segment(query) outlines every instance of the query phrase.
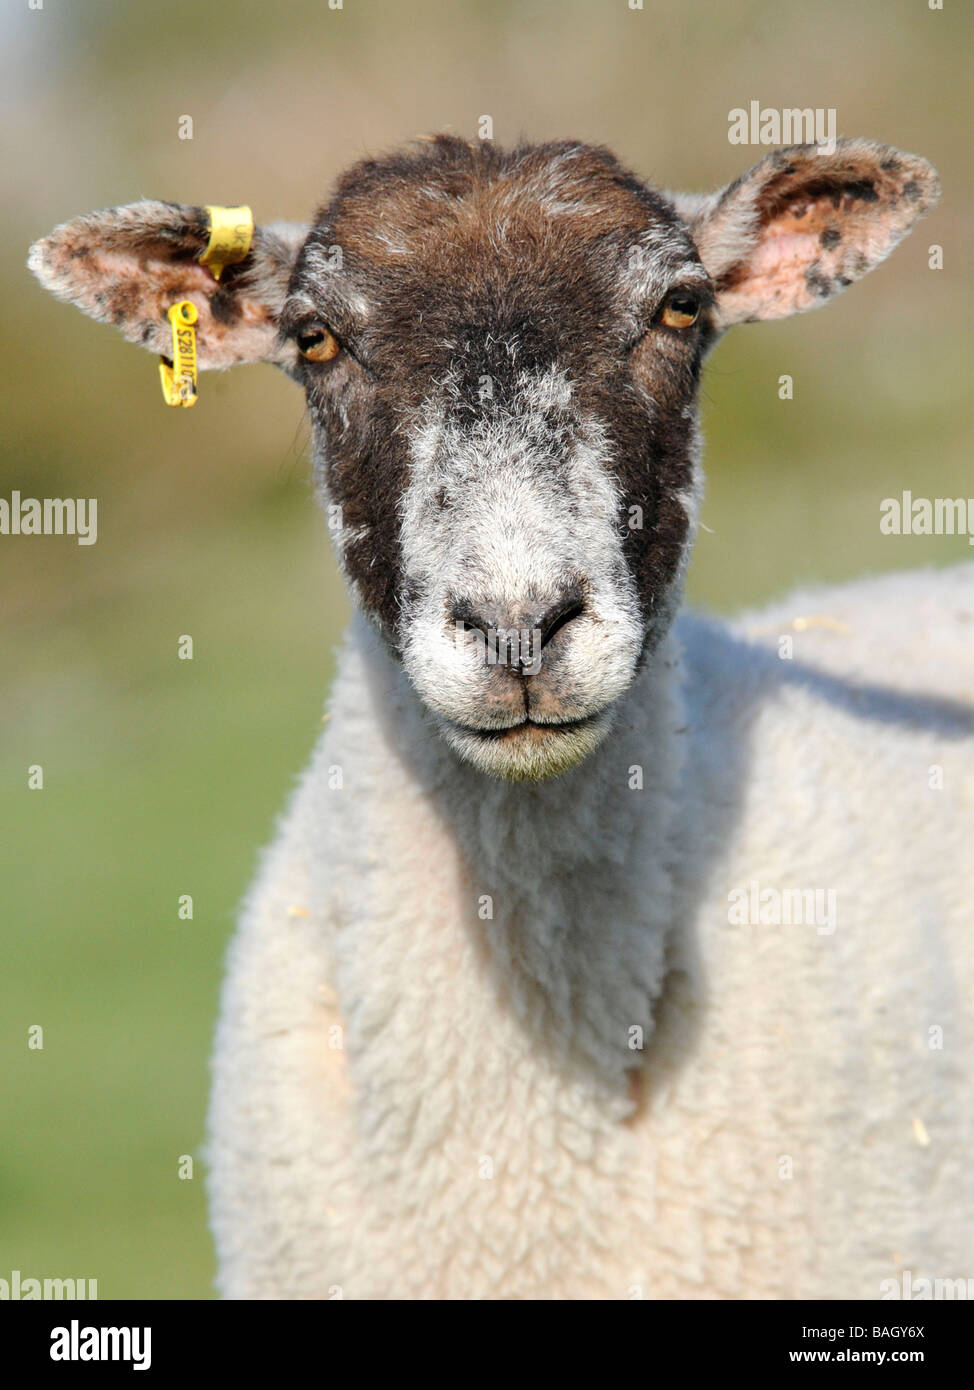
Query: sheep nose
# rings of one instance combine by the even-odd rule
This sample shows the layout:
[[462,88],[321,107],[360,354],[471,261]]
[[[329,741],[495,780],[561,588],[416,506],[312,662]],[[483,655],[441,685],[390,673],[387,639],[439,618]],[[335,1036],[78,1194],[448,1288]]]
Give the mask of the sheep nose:
[[525,675],[535,674],[540,667],[545,650],[564,629],[584,612],[584,596],[580,584],[572,584],[565,587],[557,597],[531,601],[519,605],[503,604],[456,599],[450,603],[450,615],[458,633],[479,633],[488,664],[509,665],[518,669]]

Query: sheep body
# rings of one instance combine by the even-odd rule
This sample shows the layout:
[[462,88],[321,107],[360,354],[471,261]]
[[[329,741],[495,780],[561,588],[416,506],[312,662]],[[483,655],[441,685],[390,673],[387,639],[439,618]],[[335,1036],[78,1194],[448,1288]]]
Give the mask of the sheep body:
[[[516,785],[486,780],[433,737],[402,672],[362,618],[354,621],[333,691],[330,720],[252,891],[230,954],[214,1062],[211,1203],[226,1297],[484,1298],[791,1297],[880,1298],[907,1268],[915,1279],[972,1275],[974,1102],[970,1092],[974,789],[974,564],[807,592],[726,626],[684,614],[658,659],[625,696],[616,729],[588,761],[551,783]],[[833,891],[836,926],[731,924],[728,896],[752,886]],[[793,660],[779,657],[779,636],[794,636]]]

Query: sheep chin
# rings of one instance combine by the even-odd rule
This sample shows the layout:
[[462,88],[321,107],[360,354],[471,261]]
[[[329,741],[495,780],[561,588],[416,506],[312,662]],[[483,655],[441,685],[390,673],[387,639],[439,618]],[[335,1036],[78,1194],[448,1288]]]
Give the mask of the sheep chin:
[[591,718],[564,726],[527,723],[508,730],[478,732],[436,717],[436,728],[451,748],[464,760],[486,775],[509,782],[541,782],[560,776],[580,764],[602,743],[614,722],[611,710],[604,710]]

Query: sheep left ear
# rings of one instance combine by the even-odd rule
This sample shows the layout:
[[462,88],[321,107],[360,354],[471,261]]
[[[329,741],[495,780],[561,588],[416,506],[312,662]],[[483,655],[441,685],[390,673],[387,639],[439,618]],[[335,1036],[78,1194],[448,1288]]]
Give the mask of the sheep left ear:
[[692,233],[702,261],[716,286],[718,326],[722,329],[735,323],[783,317],[823,304],[880,263],[940,196],[937,173],[925,159],[867,140],[842,140],[830,154],[811,144],[777,150],[713,196],[671,195],[674,207]]
[[219,279],[199,260],[206,252],[210,236],[210,217],[206,208],[155,201],[144,201],[76,218],[60,226],[31,247],[28,264],[43,286],[94,318],[117,326],[128,340],[163,356],[172,352],[172,328],[166,314],[173,303],[188,299],[196,306],[199,367],[220,368],[246,362],[269,361],[292,370],[295,357],[294,346],[280,342],[278,328],[291,270],[308,231],[305,227],[282,223],[255,228],[245,259],[223,266]]

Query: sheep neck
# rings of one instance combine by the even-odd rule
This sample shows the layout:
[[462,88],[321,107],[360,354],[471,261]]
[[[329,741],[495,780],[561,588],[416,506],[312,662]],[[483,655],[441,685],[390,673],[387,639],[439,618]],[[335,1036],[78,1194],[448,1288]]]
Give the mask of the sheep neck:
[[[445,971],[456,969],[453,958],[467,960],[463,975],[450,975],[452,1000],[430,999],[429,1009],[446,1008],[495,1031],[502,1019],[555,1072],[612,1097],[622,1112],[629,1103],[628,1077],[654,1027],[654,1006],[664,983],[668,931],[673,924],[677,794],[683,744],[679,661],[668,638],[621,703],[615,726],[598,749],[574,770],[548,782],[531,784],[495,782],[459,761],[437,736],[408,682],[383,646],[360,632],[369,705],[381,720],[384,798],[382,873],[410,934],[402,955],[384,950],[390,980],[354,983],[393,1000],[416,984],[409,976],[420,933],[425,933],[431,960],[441,952]],[[371,898],[369,911],[355,912],[359,920],[386,920]],[[422,835],[425,848],[418,857],[405,850]]]

